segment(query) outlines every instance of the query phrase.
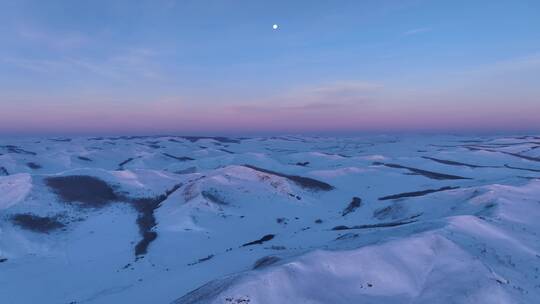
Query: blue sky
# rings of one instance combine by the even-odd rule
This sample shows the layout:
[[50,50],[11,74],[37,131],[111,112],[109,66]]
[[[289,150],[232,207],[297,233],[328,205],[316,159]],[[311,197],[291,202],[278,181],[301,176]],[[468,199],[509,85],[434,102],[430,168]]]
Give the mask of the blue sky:
[[[203,1],[14,1],[0,0],[0,133],[145,133],[178,132],[200,133],[285,132],[341,132],[410,130],[437,131],[540,130],[540,76],[540,1]],[[278,30],[271,29],[274,23],[280,24]]]

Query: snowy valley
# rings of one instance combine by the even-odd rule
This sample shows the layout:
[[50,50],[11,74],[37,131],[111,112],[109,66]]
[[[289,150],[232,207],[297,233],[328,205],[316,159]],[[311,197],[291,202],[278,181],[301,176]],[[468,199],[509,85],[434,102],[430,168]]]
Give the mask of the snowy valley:
[[351,137],[315,137],[293,136],[240,138],[179,136],[139,136],[55,138],[4,138],[0,140],[0,303],[97,303],[229,303],[233,304],[302,303],[536,303],[540,297],[540,136],[466,136],[448,135],[398,136],[384,135]]

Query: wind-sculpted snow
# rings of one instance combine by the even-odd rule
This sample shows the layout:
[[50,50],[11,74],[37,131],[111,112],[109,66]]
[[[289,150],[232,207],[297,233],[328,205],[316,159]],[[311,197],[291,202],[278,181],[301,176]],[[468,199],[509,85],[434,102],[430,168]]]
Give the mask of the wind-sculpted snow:
[[0,303],[211,303],[227,304],[304,303],[537,303],[540,293],[540,187],[538,136],[380,136],[340,138],[290,136],[247,138],[192,136],[128,136],[84,138],[0,139]]

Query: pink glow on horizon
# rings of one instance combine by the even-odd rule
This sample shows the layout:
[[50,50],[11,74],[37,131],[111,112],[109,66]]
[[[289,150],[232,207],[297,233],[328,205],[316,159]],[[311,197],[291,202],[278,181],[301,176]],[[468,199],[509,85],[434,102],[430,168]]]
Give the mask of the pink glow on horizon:
[[536,117],[540,110],[540,106],[524,108],[498,107],[494,109],[486,109],[478,106],[470,105],[461,108],[423,107],[413,109],[409,107],[382,109],[375,107],[341,106],[332,107],[320,106],[309,109],[305,107],[215,107],[211,110],[200,108],[184,109],[180,106],[168,104],[154,107],[142,106],[125,109],[119,107],[103,110],[97,107],[31,107],[23,111],[3,112],[0,116],[0,131],[5,134],[60,133],[68,134],[133,133],[169,133],[173,132],[188,133],[265,133],[310,132],[399,131],[498,131],[502,129],[513,131],[540,129],[540,120]]

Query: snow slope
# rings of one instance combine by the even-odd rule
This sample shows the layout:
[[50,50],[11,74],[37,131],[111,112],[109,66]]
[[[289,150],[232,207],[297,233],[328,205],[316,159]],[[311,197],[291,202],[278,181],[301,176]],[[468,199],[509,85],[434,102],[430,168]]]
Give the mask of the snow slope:
[[241,303],[536,303],[540,295],[540,223],[540,136],[429,136],[373,136],[342,138],[289,136],[260,138],[191,137],[176,136],[64,138],[0,140],[0,217],[0,298],[7,303]]

